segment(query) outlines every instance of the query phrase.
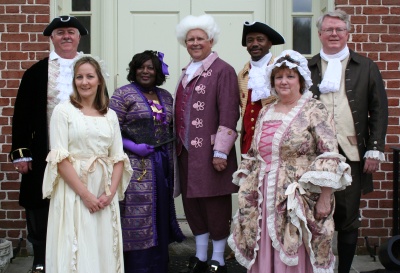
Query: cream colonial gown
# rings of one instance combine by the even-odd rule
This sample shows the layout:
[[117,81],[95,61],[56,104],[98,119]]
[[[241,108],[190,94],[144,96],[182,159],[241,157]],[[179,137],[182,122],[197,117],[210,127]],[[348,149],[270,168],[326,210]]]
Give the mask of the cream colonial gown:
[[[124,154],[118,121],[115,112],[111,109],[103,116],[96,117],[86,116],[69,102],[61,103],[55,107],[50,123],[50,142],[51,150],[47,158],[48,163],[45,172],[43,184],[43,197],[51,198],[47,234],[46,261],[46,272],[57,273],[65,272],[94,273],[124,273],[124,268],[122,246],[122,238],[118,200],[122,200],[132,172],[128,157]],[[122,160],[124,164],[122,177],[117,191],[110,205],[95,213],[91,214],[78,195],[66,184],[57,172],[57,164],[67,157],[80,177],[82,182],[86,184],[90,192],[99,197],[104,191],[108,193],[114,164]]]

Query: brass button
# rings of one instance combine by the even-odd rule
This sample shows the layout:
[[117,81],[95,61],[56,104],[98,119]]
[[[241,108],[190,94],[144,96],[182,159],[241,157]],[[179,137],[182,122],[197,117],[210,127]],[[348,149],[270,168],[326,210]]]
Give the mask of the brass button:
[[254,118],[251,118],[252,123],[254,120]]
[[228,135],[232,135],[232,131],[228,131]]
[[218,128],[218,132],[221,132],[221,128]]
[[252,101],[251,105],[255,105],[254,101],[253,103]]
[[254,110],[251,110],[251,113],[254,113]]
[[252,129],[254,132],[255,127],[253,127],[255,126],[251,127],[251,131]]

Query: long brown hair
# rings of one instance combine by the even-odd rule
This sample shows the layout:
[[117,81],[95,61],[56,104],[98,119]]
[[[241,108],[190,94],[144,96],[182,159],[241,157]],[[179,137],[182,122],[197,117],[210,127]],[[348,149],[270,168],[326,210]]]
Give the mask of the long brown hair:
[[70,97],[71,104],[75,106],[76,108],[80,109],[83,107],[81,103],[82,100],[77,89],[75,81],[76,74],[79,67],[84,64],[87,63],[94,67],[99,80],[99,85],[97,89],[96,96],[94,102],[94,108],[99,111],[100,114],[106,114],[108,110],[109,98],[106,85],[105,80],[101,72],[101,68],[99,64],[93,57],[89,56],[84,56],[77,60],[74,66],[73,70],[74,74],[73,79],[73,92]]

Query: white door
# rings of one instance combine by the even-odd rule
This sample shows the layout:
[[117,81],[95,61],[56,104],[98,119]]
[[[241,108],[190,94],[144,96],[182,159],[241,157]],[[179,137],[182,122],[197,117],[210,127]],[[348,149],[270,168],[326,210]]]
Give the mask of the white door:
[[[265,0],[253,0],[249,1],[239,0],[149,0],[145,1],[137,0],[118,0],[118,6],[117,27],[118,31],[117,60],[117,87],[128,84],[126,78],[128,65],[133,55],[146,50],[153,50],[165,53],[164,61],[169,65],[170,76],[162,87],[173,93],[182,68],[188,64],[190,60],[187,50],[176,41],[175,27],[181,19],[188,15],[200,15],[205,13],[213,15],[221,30],[220,38],[214,50],[218,52],[219,56],[233,66],[238,73],[250,58],[245,48],[241,44],[243,21],[265,21]],[[184,217],[181,201],[179,197],[176,201],[177,214],[179,218]],[[234,213],[237,207],[237,199],[233,198]]]

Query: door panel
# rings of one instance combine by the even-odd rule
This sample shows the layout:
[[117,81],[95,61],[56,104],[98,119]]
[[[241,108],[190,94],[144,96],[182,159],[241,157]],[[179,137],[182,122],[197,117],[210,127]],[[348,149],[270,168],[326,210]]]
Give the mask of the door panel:
[[141,1],[139,0],[119,0],[118,3],[118,58],[117,85],[118,87],[128,83],[126,79],[128,65],[134,54],[149,50],[162,51],[165,55],[164,60],[169,66],[169,76],[166,82],[162,87],[173,93],[178,78],[181,70],[181,56],[184,52],[176,40],[175,27],[183,17],[189,15],[190,11],[190,1],[186,0]]

